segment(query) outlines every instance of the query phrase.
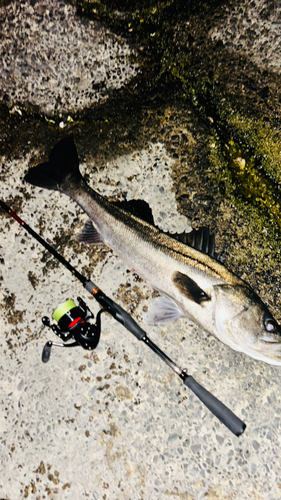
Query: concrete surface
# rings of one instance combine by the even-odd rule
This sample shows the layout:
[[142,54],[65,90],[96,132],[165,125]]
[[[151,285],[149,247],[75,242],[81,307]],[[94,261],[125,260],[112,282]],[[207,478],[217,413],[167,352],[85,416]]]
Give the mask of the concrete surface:
[[[1,214],[0,239],[0,342],[1,346],[0,373],[0,498],[7,500],[33,499],[156,500],[165,498],[175,500],[278,500],[281,496],[280,439],[280,422],[281,406],[279,369],[232,351],[184,319],[168,325],[147,328],[141,321],[155,293],[106,248],[81,247],[73,240],[86,218],[70,199],[60,194],[25,185],[22,178],[31,164],[42,160],[41,153],[28,143],[20,158],[1,157],[1,196],[14,210],[72,263],[79,271],[92,278],[110,296],[131,313],[160,347],[246,422],[247,428],[243,436],[236,438],[221,424],[156,356],[111,318],[103,317],[101,343],[92,354],[79,349],[54,349],[47,365],[41,363],[41,353],[46,340],[57,340],[41,323],[42,315],[50,316],[58,304],[69,298],[81,296],[96,314],[98,307],[66,269],[54,261],[24,229],[6,215]],[[162,142],[157,140],[140,149],[104,163],[82,163],[82,171],[89,175],[90,183],[102,194],[116,198],[142,198],[150,203],[155,218],[164,230],[190,229],[189,219],[178,212],[174,186],[177,161]],[[60,87],[54,83],[52,100],[40,77],[32,101],[47,112],[54,111],[54,96],[60,96]],[[61,2],[52,2],[55,18],[61,12],[69,32],[68,47],[78,36],[79,21],[70,25],[72,8]],[[19,73],[15,73],[15,94],[8,97],[13,106],[30,98]],[[32,7],[21,3],[21,11],[47,12],[46,4],[38,2]],[[72,86],[64,105],[69,109],[75,107],[76,86]],[[85,48],[92,33],[92,23],[84,23]],[[12,3],[1,12],[18,13],[19,3]],[[169,121],[169,132],[172,137],[178,133],[177,122]],[[120,62],[115,52],[110,65],[112,73]],[[70,74],[76,73],[74,59],[69,58]],[[34,82],[35,74],[31,68],[26,81]],[[18,28],[22,18],[9,19]],[[81,92],[79,106],[88,105]],[[188,159],[185,169],[196,169]],[[1,92],[6,86],[2,78]],[[40,59],[41,45],[36,53]]]
[[281,6],[279,1],[270,1],[258,0],[254,2],[244,0],[235,5],[225,6],[225,11],[219,20],[217,28],[212,29],[210,33],[211,39],[223,41],[225,45],[235,52],[245,54],[261,68],[274,71],[280,74],[280,60],[281,50],[280,43],[281,21]]
[[[99,308],[68,271],[55,263],[54,269],[42,254],[42,248],[17,224],[5,216],[1,232],[2,316],[1,409],[1,494],[3,498],[15,499],[27,497],[42,498],[133,498],[251,498],[255,489],[260,498],[279,498],[279,448],[280,396],[278,392],[278,370],[231,351],[184,320],[162,327],[148,327],[149,335],[182,367],[186,366],[201,383],[219,397],[246,421],[248,427],[243,437],[237,439],[208,412],[192,393],[185,389],[167,367],[119,325],[109,318],[104,318],[101,341],[96,351],[90,353],[77,349],[63,351],[54,347],[49,364],[43,365],[40,358],[44,343],[55,336],[41,326],[41,316],[52,314],[55,307],[64,300],[80,295],[96,313]],[[69,240],[69,248],[59,248],[75,267],[89,274],[111,296],[130,311],[140,323],[146,308],[152,301],[152,291],[124,266],[110,251],[72,248]],[[69,199],[62,195],[24,186],[26,200],[21,211],[22,218],[36,230],[40,219],[44,226],[44,238],[52,242],[58,234],[78,232],[78,228],[69,230],[76,218],[81,224],[86,218]],[[155,163],[155,153],[158,149],[158,166],[154,174],[163,174],[163,163],[170,163],[162,145],[154,145],[151,149],[120,160],[93,177],[101,193],[111,195],[119,190],[114,180],[106,186],[118,171],[133,162],[135,172],[141,171],[144,156]],[[2,169],[10,172],[2,191],[4,200],[14,199],[22,189],[22,176],[28,167],[29,157],[22,161],[6,162]],[[146,196],[157,211],[157,184],[147,163],[141,174],[146,186]],[[166,166],[165,202],[161,208],[164,213],[174,211],[168,166]],[[123,189],[141,197],[143,190],[142,182],[132,184],[126,175],[122,176]],[[173,220],[182,223],[182,218],[175,215]]]
[[0,8],[0,21],[3,38],[1,45],[0,98],[10,102],[34,106],[48,115],[63,112],[75,112],[84,108],[94,102],[106,99],[109,90],[119,88],[137,72],[137,65],[129,59],[133,56],[126,42],[110,32],[98,23],[81,19],[75,13],[77,8],[56,0],[44,1],[36,2],[12,2],[7,6]]

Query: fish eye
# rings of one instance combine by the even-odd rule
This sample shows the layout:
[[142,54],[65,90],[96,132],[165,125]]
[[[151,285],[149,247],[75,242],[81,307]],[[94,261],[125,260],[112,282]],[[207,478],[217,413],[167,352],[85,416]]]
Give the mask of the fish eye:
[[265,319],[264,324],[265,328],[268,332],[273,333],[276,329],[277,325],[274,319],[272,318],[268,319]]

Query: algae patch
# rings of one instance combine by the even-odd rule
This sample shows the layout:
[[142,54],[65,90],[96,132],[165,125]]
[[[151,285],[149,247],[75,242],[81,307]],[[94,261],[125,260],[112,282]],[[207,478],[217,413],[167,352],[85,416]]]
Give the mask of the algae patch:
[[238,206],[245,205],[253,207],[264,228],[268,227],[275,228],[275,237],[280,238],[281,216],[281,200],[280,193],[281,173],[280,169],[281,161],[280,133],[272,129],[269,125],[242,117],[237,113],[230,118],[228,124],[229,138],[224,141],[215,132],[209,145],[210,153],[209,157],[213,172],[213,176],[220,187],[225,193]]

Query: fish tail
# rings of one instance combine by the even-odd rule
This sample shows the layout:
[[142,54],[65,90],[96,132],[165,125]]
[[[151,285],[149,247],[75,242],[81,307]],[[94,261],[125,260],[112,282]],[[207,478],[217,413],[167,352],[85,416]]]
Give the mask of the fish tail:
[[49,157],[49,161],[41,164],[29,170],[24,179],[24,180],[32,185],[52,190],[61,190],[61,186],[67,181],[73,180],[77,181],[81,180],[82,177],[79,170],[79,160],[74,140],[70,137],[66,137],[58,143],[52,151]]

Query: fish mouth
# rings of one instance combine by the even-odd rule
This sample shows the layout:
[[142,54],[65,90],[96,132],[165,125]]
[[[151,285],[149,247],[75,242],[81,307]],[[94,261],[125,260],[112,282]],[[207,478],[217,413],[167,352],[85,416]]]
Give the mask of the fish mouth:
[[279,339],[271,339],[263,338],[263,337],[259,339],[259,343],[261,347],[261,350],[269,354],[271,353],[279,356],[281,361],[281,337],[279,341]]
[[252,350],[248,354],[256,359],[260,360],[272,365],[281,366],[281,337],[274,339],[269,339],[265,337],[261,337],[258,341],[256,348]]
[[277,336],[271,337],[265,336],[260,338],[253,344],[249,344],[244,336],[245,342],[239,342],[236,349],[234,349],[244,353],[255,359],[272,365],[281,366],[281,337]]
[[272,365],[281,366],[281,336],[271,335],[264,335],[252,342],[249,342],[249,340],[243,332],[240,332],[240,338],[234,338],[230,336],[227,336],[222,325],[217,316],[216,321],[216,325],[220,334],[220,340],[234,350],[245,354],[255,359]]
[[261,337],[260,340],[262,342],[265,344],[281,344],[281,338],[279,339],[270,339],[263,337]]

